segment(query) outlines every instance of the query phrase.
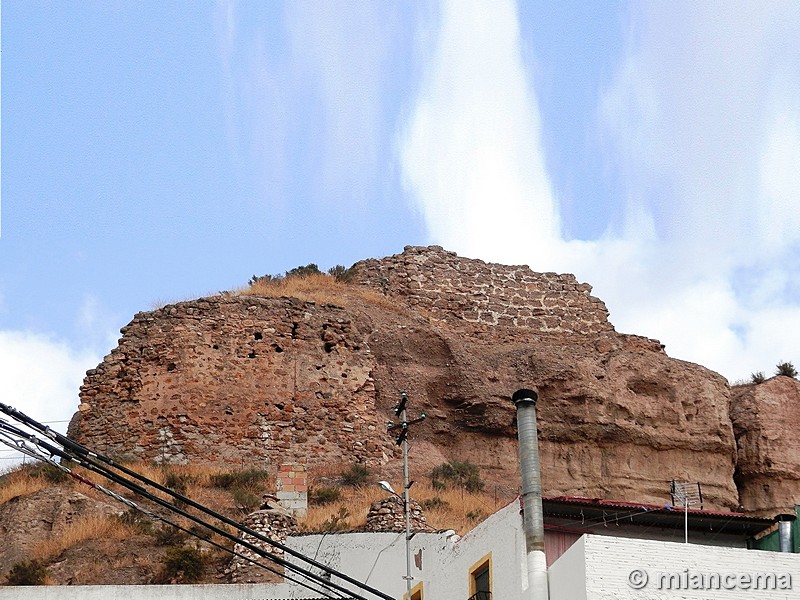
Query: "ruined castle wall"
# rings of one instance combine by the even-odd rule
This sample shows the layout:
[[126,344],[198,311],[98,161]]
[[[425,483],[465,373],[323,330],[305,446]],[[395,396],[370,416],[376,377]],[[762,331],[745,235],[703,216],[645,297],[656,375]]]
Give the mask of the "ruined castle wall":
[[375,412],[374,360],[359,332],[340,308],[283,298],[227,297],[222,296],[171,305],[151,313],[139,313],[124,330],[119,344],[97,368],[88,372],[81,390],[79,408],[68,433],[101,453],[180,464],[201,457],[209,462],[254,463],[280,463],[291,461],[312,465],[322,462],[357,460],[371,465],[385,460],[397,450]]
[[372,258],[355,264],[352,269],[354,280],[392,296],[399,296],[411,305],[427,310],[441,318],[456,318],[475,323],[533,328],[545,332],[593,334],[613,330],[605,303],[590,295],[591,286],[577,281],[572,274],[536,273],[526,266],[509,266],[462,258],[437,246],[419,247],[407,246],[402,254],[377,260]]

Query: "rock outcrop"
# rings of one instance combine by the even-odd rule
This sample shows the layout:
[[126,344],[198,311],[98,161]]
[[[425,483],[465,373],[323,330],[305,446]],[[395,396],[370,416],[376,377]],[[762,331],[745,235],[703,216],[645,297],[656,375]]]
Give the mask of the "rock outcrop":
[[671,478],[701,482],[707,508],[732,508],[740,504],[733,479],[736,450],[728,412],[730,396],[726,379],[706,368],[668,357],[658,341],[615,332],[604,304],[571,275],[538,274],[523,266],[511,267],[462,258],[434,247],[407,247],[401,255],[358,263],[351,268],[353,283],[343,286],[335,303],[223,294],[135,315],[117,346],[87,377],[81,389],[81,406],[69,428],[70,435],[103,453],[169,462],[203,461],[320,464],[359,462],[381,469],[396,464],[399,449],[385,427],[401,389],[408,391],[412,416],[423,410],[429,417],[413,431],[414,440],[450,458],[474,461],[489,481],[517,487],[515,412],[509,396],[520,387],[538,387],[544,493],[660,503],[668,499]]
[[78,492],[62,490],[55,485],[31,494],[11,499],[0,506],[0,538],[3,542],[0,546],[0,574],[5,573],[17,562],[27,560],[36,546],[52,537],[62,534],[72,525],[82,520],[103,518],[112,515],[119,515],[124,511],[120,506],[98,501]]
[[779,513],[795,513],[795,507],[800,501],[800,381],[786,376],[776,376],[762,383],[733,387],[730,411],[737,443],[738,456],[735,479],[739,489],[741,502],[746,509],[765,516],[773,516]]

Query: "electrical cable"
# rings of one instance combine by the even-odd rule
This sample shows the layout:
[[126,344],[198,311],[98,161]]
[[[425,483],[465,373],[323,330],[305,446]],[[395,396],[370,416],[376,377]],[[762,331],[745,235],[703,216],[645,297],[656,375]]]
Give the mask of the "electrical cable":
[[[17,421],[42,434],[103,470],[114,473],[108,469],[97,464],[96,460],[140,481],[145,484],[171,496],[177,500],[245,533],[315,567],[363,590],[386,600],[394,600],[392,597],[345,574],[307,557],[299,552],[265,536],[174,491],[135,472],[105,456],[96,453],[82,445],[38,422],[10,406],[0,403],[0,411]],[[279,558],[275,557],[294,568],[310,574],[316,579],[322,579],[320,576]],[[135,483],[127,482],[139,489],[141,493],[148,493]],[[342,591],[352,594],[351,590],[341,587]],[[336,584],[327,584],[339,588]]]
[[49,458],[39,455],[22,440],[13,440],[6,430],[7,423],[0,418],[0,443],[7,445],[28,456],[46,463],[58,469],[84,484],[122,503],[130,508],[138,511],[153,519],[198,538],[215,547],[234,555],[308,589],[334,599],[346,598],[340,594],[330,595],[328,590],[311,586],[304,582],[254,559],[210,539],[203,538],[195,532],[143,507],[135,502],[81,476],[65,466]]
[[[165,508],[199,524],[265,558],[321,585],[344,593],[349,597],[354,597],[363,600],[367,599],[321,576],[258,547],[242,538],[238,538],[224,530],[219,528],[152,494],[140,486],[98,463],[91,457],[94,453],[87,450],[80,455],[73,452],[55,447],[17,428],[12,432],[39,447],[46,449],[49,454],[67,460],[71,460],[90,471],[94,472]],[[250,536],[277,547],[281,545],[259,533],[219,514],[219,519],[224,521]],[[214,512],[154,482],[155,486],[179,500],[197,506],[202,511],[217,516]],[[24,443],[16,442],[15,447],[23,451]],[[4,420],[0,426],[6,429],[10,427]],[[331,571],[338,575],[338,572],[324,567],[322,571]],[[5,405],[0,403],[0,410],[10,414],[4,410]],[[358,582],[360,588],[372,589]],[[294,551],[292,552],[305,559],[303,555]],[[25,453],[36,457],[31,451]],[[66,438],[72,445],[78,445]],[[390,597],[378,592],[384,598]],[[32,426],[27,421],[25,425]],[[141,479],[147,479],[139,475]],[[12,414],[12,418],[17,418]]]
[[[98,470],[81,458],[67,453],[63,453],[38,439],[34,438],[26,438],[37,446],[45,447],[52,454],[59,455],[62,459],[72,460],[91,471],[106,477],[112,481],[129,489],[166,508],[200,524],[228,539],[245,547],[250,550],[279,564],[283,563],[284,567],[311,579],[320,579],[311,574],[290,564],[285,564],[282,560],[268,552],[238,538],[210,524],[183,511],[163,500],[146,492],[126,487],[124,478],[116,478]],[[26,454],[34,458],[42,458],[29,448],[22,447],[18,442],[17,447]],[[323,579],[321,583],[327,586],[332,585]],[[185,529],[172,523],[172,525],[186,531]],[[0,427],[4,427],[1,422]]]

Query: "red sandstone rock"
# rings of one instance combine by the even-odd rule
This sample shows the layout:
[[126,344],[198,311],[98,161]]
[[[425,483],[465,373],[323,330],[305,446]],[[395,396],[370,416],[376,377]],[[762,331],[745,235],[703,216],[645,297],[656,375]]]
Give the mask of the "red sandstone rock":
[[[707,508],[736,507],[739,502],[733,478],[736,450],[728,413],[729,387],[722,376],[697,365],[669,358],[658,341],[615,333],[603,303],[571,275],[541,274],[521,266],[510,267],[461,258],[438,247],[408,248],[401,255],[358,263],[352,269],[356,285],[344,290],[338,305],[279,298],[225,295],[172,305],[150,313],[139,313],[125,329],[118,347],[87,377],[81,391],[81,406],[69,428],[70,434],[100,452],[170,462],[204,461],[321,464],[361,462],[376,468],[394,468],[400,452],[385,425],[401,390],[408,390],[412,417],[424,410],[430,417],[414,429],[413,439],[436,448],[439,456],[477,462],[487,480],[517,488],[517,459],[512,392],[521,387],[538,387],[544,493],[660,503],[669,499],[669,479],[701,482]],[[412,472],[426,461],[416,462],[412,451]]]
[[784,376],[776,376],[762,383],[733,387],[730,411],[737,443],[738,456],[736,477],[742,505],[748,510],[767,516],[773,516],[779,513],[794,513],[795,507],[800,501],[800,390],[800,381]]

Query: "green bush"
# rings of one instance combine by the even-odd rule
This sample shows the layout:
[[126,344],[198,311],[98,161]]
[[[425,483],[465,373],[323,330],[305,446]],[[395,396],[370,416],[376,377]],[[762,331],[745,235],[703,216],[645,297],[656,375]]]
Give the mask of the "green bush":
[[149,518],[145,514],[138,510],[131,508],[121,515],[114,517],[121,523],[140,533],[149,534],[154,534],[153,525]]
[[309,490],[309,503],[320,506],[330,504],[339,500],[341,496],[340,488],[328,486],[322,486],[320,487],[314,487]]
[[234,488],[244,488],[255,487],[269,479],[270,474],[266,469],[249,468],[239,471],[227,472],[215,474],[210,477],[210,482],[212,486],[230,490]]
[[249,487],[234,487],[230,492],[238,508],[245,513],[250,513],[257,509],[262,503],[262,496],[256,491]]
[[198,478],[188,474],[179,474],[169,470],[165,472],[165,479],[164,486],[178,493],[183,495],[187,492],[188,485],[198,482]]
[[446,510],[450,508],[450,506],[448,502],[437,496],[420,501],[420,505],[423,510],[427,510],[431,509],[438,510]]
[[189,535],[177,528],[170,525],[164,524],[155,531],[154,535],[157,546],[176,546],[183,543]]
[[466,513],[466,517],[473,522],[478,522],[483,520],[486,516],[484,512],[480,509],[476,509]]
[[340,479],[343,485],[354,487],[359,487],[364,485],[368,482],[369,476],[369,470],[365,465],[359,464],[354,464],[348,469],[340,474]]
[[171,581],[183,583],[195,583],[201,579],[203,575],[205,566],[203,556],[198,550],[188,547],[178,547],[167,550],[159,579],[162,581]]
[[796,378],[799,373],[791,362],[787,362],[781,361],[776,366],[776,375],[789,377]]
[[756,372],[751,374],[751,382],[755,384],[759,384],[764,382],[766,378],[765,377],[764,373],[760,371]]
[[332,276],[335,280],[343,283],[347,283],[351,281],[353,275],[351,270],[347,268],[342,265],[337,265],[332,267],[327,271],[328,275]]
[[305,276],[322,274],[320,270],[316,264],[312,263],[304,266],[301,265],[290,270],[285,272],[285,277],[303,277]]
[[453,460],[442,464],[432,470],[430,474],[432,486],[436,489],[455,488],[453,487],[462,488],[470,492],[478,492],[484,489],[485,485],[480,476],[480,471],[477,465],[466,461]]
[[47,568],[37,561],[33,560],[29,561],[18,562],[13,565],[6,579],[7,586],[33,586],[44,585],[48,575]]

